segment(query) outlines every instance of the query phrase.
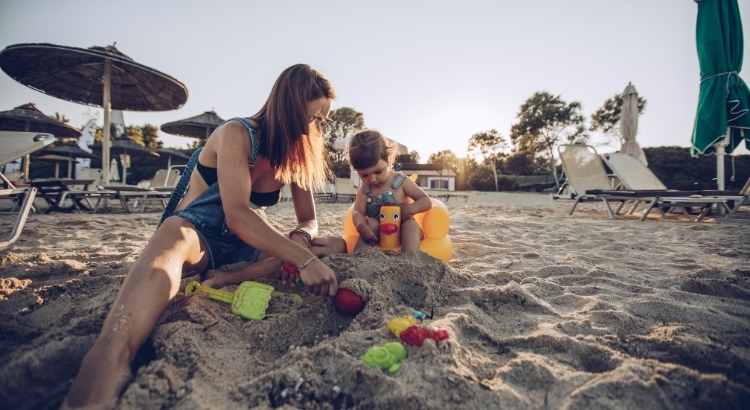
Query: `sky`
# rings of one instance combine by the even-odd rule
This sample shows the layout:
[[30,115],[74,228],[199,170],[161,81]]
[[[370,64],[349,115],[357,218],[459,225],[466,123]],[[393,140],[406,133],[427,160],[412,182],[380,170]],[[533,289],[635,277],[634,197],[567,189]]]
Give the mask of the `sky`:
[[[119,1],[54,1],[4,0],[0,2],[0,49],[15,43],[43,42],[80,47],[117,43],[118,49],[137,61],[171,75],[186,84],[190,94],[187,103],[176,111],[124,113],[127,125],[162,124],[213,109],[224,118],[253,115],[264,102],[278,74],[292,64],[304,62],[323,72],[333,83],[338,95],[333,107],[350,106],[364,114],[365,124],[419,152],[422,162],[433,152],[448,149],[463,157],[471,134],[494,128],[507,137],[521,104],[536,91],[548,91],[568,101],[580,101],[587,117],[631,81],[649,104],[640,119],[638,139],[642,146],[689,145],[698,94],[699,71],[695,46],[696,3],[692,0],[612,0],[442,1],[381,1],[358,5],[350,1]],[[70,118],[73,125],[80,126],[93,114],[102,118],[101,109],[71,103],[35,92],[0,72],[0,111],[31,101],[49,115],[59,112]],[[192,139],[161,133],[165,145],[185,147]],[[749,4],[739,1],[744,27],[750,26]],[[747,61],[740,75],[750,81]],[[750,35],[743,54],[750,57]]]

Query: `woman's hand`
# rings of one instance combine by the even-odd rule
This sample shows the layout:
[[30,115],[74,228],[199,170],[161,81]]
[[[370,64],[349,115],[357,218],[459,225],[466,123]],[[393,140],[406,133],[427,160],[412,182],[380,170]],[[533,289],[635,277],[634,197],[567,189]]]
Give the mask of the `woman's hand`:
[[291,240],[296,242],[309,249],[310,248],[312,244],[308,237],[302,233],[294,231],[288,236]]
[[305,285],[307,286],[312,293],[323,296],[328,295],[332,297],[336,295],[337,289],[337,281],[335,273],[324,263],[320,259],[316,259],[303,268],[300,273],[300,277]]

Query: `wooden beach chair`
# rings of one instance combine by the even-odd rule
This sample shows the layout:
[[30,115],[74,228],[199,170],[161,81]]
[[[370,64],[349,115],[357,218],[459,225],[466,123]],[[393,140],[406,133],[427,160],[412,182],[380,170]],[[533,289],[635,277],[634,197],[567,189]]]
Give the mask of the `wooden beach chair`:
[[[16,187],[13,182],[0,172],[0,179],[4,188],[0,189],[0,199],[8,199],[14,202],[11,210],[16,216],[10,234],[7,238],[0,238],[0,250],[8,248],[19,238],[33,205],[37,190],[33,187]],[[33,132],[20,132],[0,131],[0,166],[32,153],[53,143],[56,139],[53,135]]]

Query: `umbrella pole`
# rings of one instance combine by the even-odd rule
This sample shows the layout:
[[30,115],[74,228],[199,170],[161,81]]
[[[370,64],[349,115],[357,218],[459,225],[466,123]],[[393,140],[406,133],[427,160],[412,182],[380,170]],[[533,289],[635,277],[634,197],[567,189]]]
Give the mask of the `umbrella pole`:
[[725,190],[725,163],[724,165],[725,148],[728,144],[730,130],[731,129],[727,128],[727,136],[721,140],[716,144],[717,171],[717,190]]
[[102,148],[102,166],[103,182],[106,186],[110,181],[110,144],[111,112],[111,59],[105,59],[103,85],[103,99],[104,121]]
[[[30,181],[30,162],[31,158],[30,154],[27,154],[24,158],[22,162],[23,168],[23,177],[26,182]],[[30,127],[30,123],[27,119],[25,126],[25,131],[29,133]]]

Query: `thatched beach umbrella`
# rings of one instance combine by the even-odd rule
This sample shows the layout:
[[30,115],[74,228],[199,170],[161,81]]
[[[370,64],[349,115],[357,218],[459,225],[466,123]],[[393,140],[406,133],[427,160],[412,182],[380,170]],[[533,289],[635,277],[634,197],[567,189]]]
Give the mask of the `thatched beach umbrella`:
[[[0,52],[0,68],[17,81],[38,91],[69,101],[83,104],[104,107],[104,137],[102,147],[102,164],[108,164],[110,156],[110,121],[111,109],[135,111],[161,111],[179,108],[186,102],[188,95],[187,88],[175,78],[144,65],[138,63],[112,46],[102,47],[92,47],[87,49],[49,44],[14,44]],[[103,175],[105,183],[109,181],[109,168],[103,165]]]
[[163,124],[160,129],[167,133],[206,140],[214,130],[225,121],[213,111],[207,111],[201,114],[187,118]]
[[[123,170],[122,182],[127,182],[127,169],[129,166],[130,157],[144,156],[149,157],[159,157],[160,155],[144,146],[138,144],[127,138],[119,138],[112,140],[110,150],[114,156],[120,156],[120,160]],[[101,144],[96,144],[91,146],[93,150],[94,148]],[[104,169],[104,162],[102,162],[102,169]]]
[[190,157],[190,155],[178,150],[171,148],[161,148],[155,151],[160,155],[161,158],[166,158],[167,163],[166,164],[168,170],[171,167],[173,159],[178,159],[183,161],[183,163],[187,163]]
[[620,151],[629,155],[639,160],[645,165],[647,165],[647,160],[644,152],[638,143],[636,139],[638,128],[639,111],[638,108],[638,94],[634,86],[630,82],[623,92],[623,104],[620,119],[620,125],[621,135],[624,141]]
[[72,178],[72,164],[79,158],[85,158],[89,159],[93,158],[97,158],[97,156],[82,149],[77,145],[65,144],[60,144],[58,143],[39,151],[38,156],[34,156],[34,159],[38,159],[51,161],[55,160],[55,177],[59,176],[59,169],[58,171],[59,162],[67,162],[68,170],[67,176]]
[[724,153],[732,151],[745,138],[746,144],[750,144],[750,91],[745,83],[739,76],[743,58],[743,33],[737,0],[699,0],[696,28],[696,39],[700,70],[700,91],[697,111],[692,136],[692,154],[717,153],[717,181],[719,190],[724,190]]
[[[10,110],[0,112],[0,130],[9,131],[18,131],[37,132],[53,134],[59,139],[73,137],[78,138],[81,134],[80,130],[46,115],[42,112],[32,103],[28,103],[16,107]],[[29,156],[25,157],[23,169],[24,176],[27,180],[29,176]]]

